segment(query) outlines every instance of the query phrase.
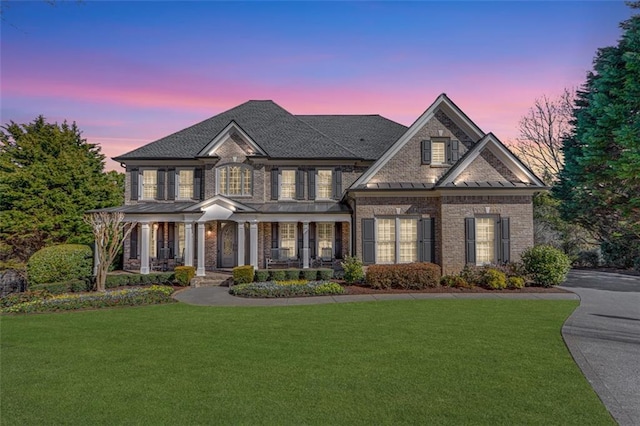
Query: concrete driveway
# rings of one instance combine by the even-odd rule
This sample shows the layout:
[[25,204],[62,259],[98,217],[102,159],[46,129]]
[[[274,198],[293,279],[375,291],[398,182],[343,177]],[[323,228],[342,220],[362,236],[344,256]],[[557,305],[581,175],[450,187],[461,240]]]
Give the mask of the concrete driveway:
[[636,277],[610,273],[581,271],[571,271],[563,287],[578,294],[581,299],[581,304],[565,323],[562,330],[564,339],[576,362],[609,411],[620,425],[640,425],[640,277]]

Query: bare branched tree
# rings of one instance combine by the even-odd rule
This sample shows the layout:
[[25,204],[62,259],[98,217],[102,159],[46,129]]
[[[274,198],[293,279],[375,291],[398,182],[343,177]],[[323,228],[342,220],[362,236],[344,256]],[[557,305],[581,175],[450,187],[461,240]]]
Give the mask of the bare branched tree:
[[562,150],[562,140],[572,129],[571,122],[575,90],[565,89],[561,95],[556,98],[550,98],[545,95],[541,98],[536,99],[534,105],[520,121],[518,127],[519,135],[516,141],[508,144],[510,149],[530,168],[548,184],[552,183],[556,180],[564,162]]
[[105,286],[106,278],[109,267],[113,262],[123,241],[129,236],[136,223],[134,222],[124,222],[124,214],[120,212],[95,212],[85,215],[84,221],[92,227],[95,243],[95,248],[97,256],[96,279],[96,290],[101,292],[105,291]]

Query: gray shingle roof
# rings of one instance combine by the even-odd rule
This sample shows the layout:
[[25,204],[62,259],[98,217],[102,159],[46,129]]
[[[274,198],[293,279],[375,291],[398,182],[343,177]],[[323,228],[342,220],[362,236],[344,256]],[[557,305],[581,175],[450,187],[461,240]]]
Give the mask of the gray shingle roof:
[[115,158],[116,160],[165,158],[178,159],[193,158],[233,120],[272,158],[333,158],[376,159],[406,130],[404,126],[379,116],[294,116],[272,101],[250,101],[187,128]]

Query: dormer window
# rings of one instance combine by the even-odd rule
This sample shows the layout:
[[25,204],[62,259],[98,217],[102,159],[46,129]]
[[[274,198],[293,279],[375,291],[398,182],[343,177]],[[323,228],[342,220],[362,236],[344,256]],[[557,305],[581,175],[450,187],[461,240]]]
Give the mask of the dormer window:
[[233,164],[220,167],[217,170],[218,193],[223,195],[238,196],[252,196],[252,169],[248,166],[240,164]]
[[428,164],[437,166],[442,165],[451,165],[456,163],[459,158],[459,141],[446,138],[433,138],[430,140],[422,140],[422,152],[421,154],[422,164]]
[[437,165],[446,163],[446,143],[443,141],[433,141],[431,144],[431,164],[435,164]]

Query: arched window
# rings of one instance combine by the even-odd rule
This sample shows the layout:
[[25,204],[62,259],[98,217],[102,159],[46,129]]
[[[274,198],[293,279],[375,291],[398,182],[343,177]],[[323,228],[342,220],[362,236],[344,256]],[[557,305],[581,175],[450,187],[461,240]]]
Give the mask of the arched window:
[[252,196],[252,170],[249,166],[241,164],[231,164],[229,165],[222,166],[217,169],[217,186],[218,194],[234,196]]

